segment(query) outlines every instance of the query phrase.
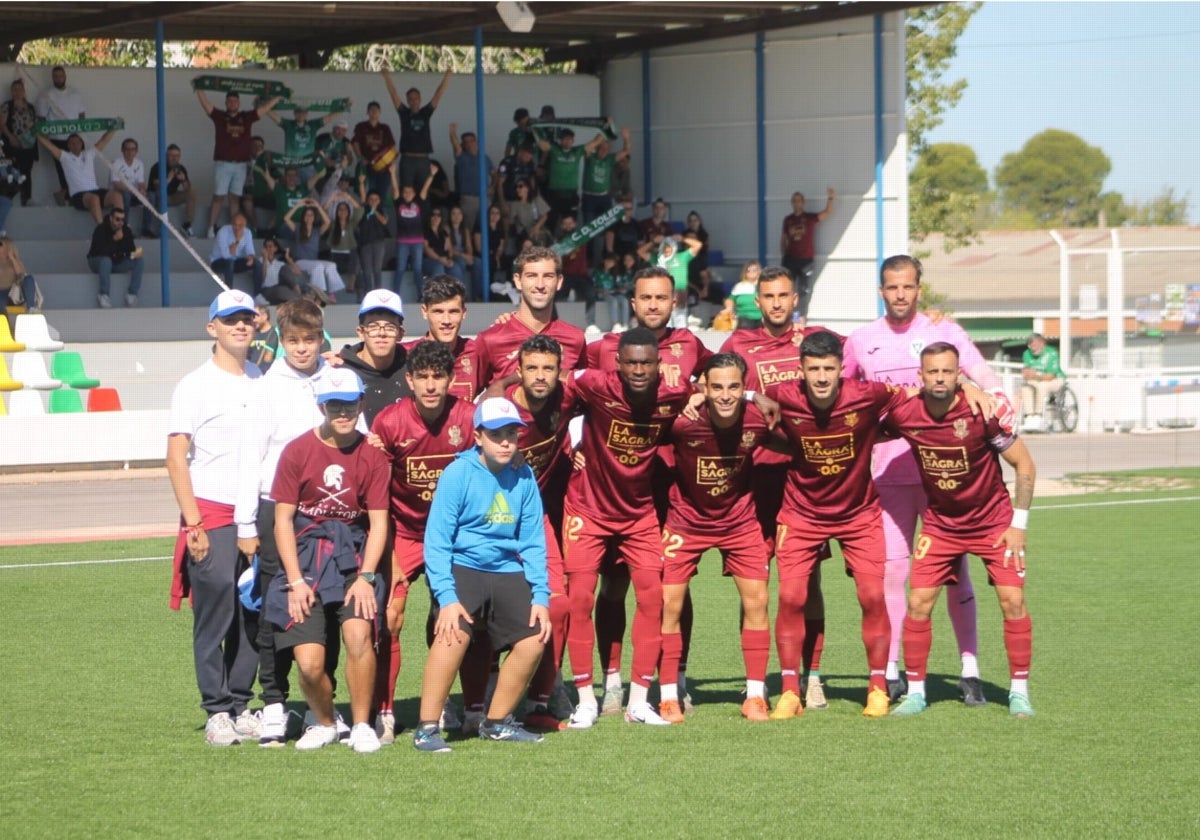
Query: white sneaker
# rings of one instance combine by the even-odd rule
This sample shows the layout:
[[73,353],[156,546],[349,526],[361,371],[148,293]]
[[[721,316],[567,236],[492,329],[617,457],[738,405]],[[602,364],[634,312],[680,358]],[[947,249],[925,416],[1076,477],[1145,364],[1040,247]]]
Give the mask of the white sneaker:
[[625,332],[627,328],[623,323],[618,323],[614,324],[611,330],[612,334],[619,334]]
[[136,294],[127,293],[124,298],[127,307],[136,307],[138,303],[138,298]]
[[97,294],[97,300],[98,306],[101,308],[107,309],[112,308],[110,296],[105,294]]
[[689,329],[697,329],[701,327],[703,322],[698,316],[692,315],[687,317],[686,324]]
[[259,740],[261,732],[261,712],[252,712],[248,709],[244,709],[233,721],[233,728],[241,740]]
[[285,746],[286,742],[288,715],[286,708],[282,703],[276,703],[265,706],[261,713],[261,724],[259,736],[259,747],[274,748]]
[[689,714],[693,712],[695,708],[694,702],[689,693],[686,689],[680,686],[678,690],[679,702],[684,712]]
[[461,730],[462,726],[462,722],[458,715],[458,711],[452,700],[448,698],[445,703],[439,721],[439,727],[441,731]]
[[337,739],[340,744],[348,744],[351,736],[351,729],[339,712],[335,712],[335,726],[337,733]]
[[224,747],[240,743],[240,738],[234,728],[233,722],[229,714],[224,711],[210,716],[206,722],[205,731],[206,740],[211,746]]
[[570,717],[567,725],[568,729],[588,729],[593,727],[598,717],[599,712],[595,705],[581,705],[576,707],[575,711]]
[[585,329],[585,338],[592,340],[599,339],[603,333],[596,325],[592,324]]
[[374,729],[369,724],[364,722],[353,726],[347,745],[355,752],[362,754],[376,752],[381,748],[382,744]]
[[606,686],[600,707],[600,715],[604,716],[617,715],[621,713],[623,706],[623,686],[611,689]]
[[474,711],[469,711],[465,713],[461,728],[462,736],[469,737],[474,737],[478,735],[486,716],[484,712]]
[[828,708],[828,703],[824,692],[823,685],[819,678],[811,675],[808,680],[804,707],[809,710],[824,709]]
[[394,742],[395,738],[395,720],[394,713],[390,711],[380,712],[376,715],[375,732],[381,744],[390,744]]
[[338,739],[337,726],[315,724],[308,727],[305,732],[295,744],[296,750],[315,750],[336,743]]
[[671,726],[670,722],[661,717],[648,703],[635,706],[629,706],[625,711],[624,718],[627,723],[636,723],[655,726]]

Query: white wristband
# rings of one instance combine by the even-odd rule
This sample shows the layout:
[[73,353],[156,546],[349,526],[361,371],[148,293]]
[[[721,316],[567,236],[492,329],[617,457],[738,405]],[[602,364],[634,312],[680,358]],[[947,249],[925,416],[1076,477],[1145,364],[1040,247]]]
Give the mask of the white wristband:
[[1014,509],[1011,523],[1011,527],[1022,530],[1027,530],[1029,514],[1029,510],[1025,509]]
[[756,391],[752,390],[745,390],[743,396],[744,402],[753,402],[756,395]]

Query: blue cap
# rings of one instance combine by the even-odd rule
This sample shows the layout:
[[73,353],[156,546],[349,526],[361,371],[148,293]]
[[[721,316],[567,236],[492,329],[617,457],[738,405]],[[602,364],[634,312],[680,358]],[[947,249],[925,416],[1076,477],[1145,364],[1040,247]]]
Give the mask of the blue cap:
[[494,397],[483,400],[477,407],[474,416],[474,428],[483,428],[491,430],[499,429],[509,425],[527,426],[520,416],[517,407],[508,399],[500,397]]
[[251,612],[260,612],[262,607],[262,594],[259,584],[258,571],[259,557],[256,553],[253,558],[251,565],[239,576],[237,585],[239,598],[244,608]]
[[330,367],[316,377],[315,386],[315,393],[318,404],[322,404],[332,401],[337,401],[350,403],[358,401],[362,396],[365,390],[362,381],[354,371],[347,368],[336,368]]
[[257,315],[257,309],[253,298],[245,292],[235,289],[231,289],[220,293],[212,302],[209,309],[209,321],[235,314],[244,311]]

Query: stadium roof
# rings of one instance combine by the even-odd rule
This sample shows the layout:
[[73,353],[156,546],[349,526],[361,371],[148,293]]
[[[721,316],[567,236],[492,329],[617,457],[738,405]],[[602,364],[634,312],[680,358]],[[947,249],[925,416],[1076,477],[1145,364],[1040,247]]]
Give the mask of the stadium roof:
[[862,2],[528,2],[536,20],[531,33],[511,32],[501,19],[494,2],[15,2],[9,0],[3,4],[4,31],[0,35],[0,61],[12,61],[27,41],[56,37],[154,39],[156,19],[163,18],[167,41],[251,41],[268,43],[271,57],[299,55],[302,67],[321,67],[332,48],[368,43],[472,45],[476,27],[482,27],[485,45],[546,48],[548,63],[577,61],[582,72],[591,72],[613,57],[653,48],[894,11],[916,3]]

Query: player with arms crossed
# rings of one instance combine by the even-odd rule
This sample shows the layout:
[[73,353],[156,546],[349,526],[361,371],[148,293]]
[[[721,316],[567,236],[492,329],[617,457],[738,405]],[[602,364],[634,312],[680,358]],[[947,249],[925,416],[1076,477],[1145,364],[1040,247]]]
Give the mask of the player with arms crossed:
[[[957,383],[961,362],[953,344],[933,342],[921,352],[922,398],[897,407],[885,422],[912,447],[929,501],[914,554],[907,615],[902,625],[908,695],[891,713],[902,717],[919,713],[926,709],[925,677],[932,636],[930,616],[942,586],[954,579],[960,568],[959,559],[966,552],[983,559],[1004,615],[1004,642],[1009,662],[1011,684],[1009,696],[1009,714],[1023,718],[1035,714],[1029,700],[1028,681],[1032,650],[1032,628],[1023,593],[1026,569],[1026,532],[1036,473],[1030,453],[1008,424],[973,416]],[[1000,457],[1016,470],[1015,509],[1003,482]]]
[[[964,374],[985,389],[999,389],[1000,381],[961,327],[944,319],[935,323],[917,308],[920,300],[922,267],[919,261],[904,254],[887,258],[880,269],[880,292],[886,315],[852,332],[845,344],[844,376],[904,387],[919,386],[920,356],[923,348],[935,342],[948,342],[958,349]],[[906,691],[898,669],[900,638],[906,603],[906,587],[917,519],[927,507],[917,464],[907,445],[898,439],[878,442],[872,452],[872,476],[880,497],[886,543],[885,596],[891,628],[886,678],[890,700],[895,701]],[[959,646],[962,669],[959,687],[967,706],[986,705],[978,669],[975,595],[965,560],[947,591],[948,611]]]

